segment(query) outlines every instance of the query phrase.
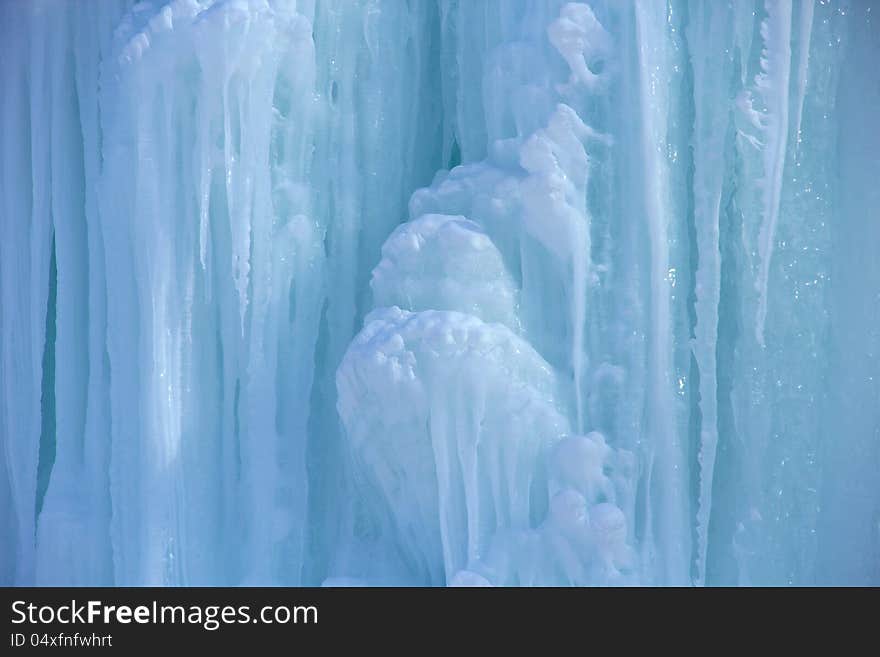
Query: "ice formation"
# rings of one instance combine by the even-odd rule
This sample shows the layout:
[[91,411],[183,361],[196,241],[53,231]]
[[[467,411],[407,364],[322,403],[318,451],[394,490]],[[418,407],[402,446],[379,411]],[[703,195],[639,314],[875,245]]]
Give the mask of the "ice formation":
[[473,0],[9,0],[0,4],[0,583],[79,585],[547,585],[880,584],[880,166],[879,7],[867,0],[618,1]]

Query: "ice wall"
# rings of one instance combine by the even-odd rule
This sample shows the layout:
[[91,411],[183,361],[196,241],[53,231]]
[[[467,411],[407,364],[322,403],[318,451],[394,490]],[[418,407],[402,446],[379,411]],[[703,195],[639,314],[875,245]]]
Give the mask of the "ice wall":
[[543,585],[880,583],[880,270],[877,266],[880,148],[873,119],[880,113],[880,9],[866,0],[669,1],[568,3],[560,0],[154,0],[9,0],[0,4],[0,382],[0,582],[23,584],[322,584]]

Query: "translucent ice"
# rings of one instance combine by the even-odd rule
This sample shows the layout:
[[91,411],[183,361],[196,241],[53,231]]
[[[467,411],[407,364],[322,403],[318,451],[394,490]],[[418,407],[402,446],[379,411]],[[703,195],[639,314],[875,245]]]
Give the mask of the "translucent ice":
[[863,0],[758,0],[754,2],[502,0],[29,0],[0,4],[0,584],[549,585],[880,584],[880,187],[880,85],[878,8]]

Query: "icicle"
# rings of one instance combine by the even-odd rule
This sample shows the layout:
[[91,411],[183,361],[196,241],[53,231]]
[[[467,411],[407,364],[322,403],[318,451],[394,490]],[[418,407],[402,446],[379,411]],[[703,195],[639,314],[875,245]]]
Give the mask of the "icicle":
[[689,559],[684,493],[687,469],[680,436],[677,432],[673,415],[673,346],[669,251],[669,227],[671,206],[669,200],[669,162],[666,158],[665,124],[668,118],[669,104],[665,83],[659,77],[668,56],[665,43],[666,17],[659,7],[636,4],[635,23],[639,60],[640,117],[642,134],[641,155],[643,164],[642,185],[650,244],[650,280],[651,326],[649,338],[648,369],[647,429],[651,439],[650,478],[658,480],[651,494],[658,498],[649,502],[657,517],[658,528],[656,535],[661,560],[659,581],[668,584],[689,582],[687,566]]
[[694,216],[699,264],[696,272],[695,333],[693,351],[699,369],[701,429],[698,459],[700,480],[697,510],[696,584],[705,584],[709,523],[718,437],[717,382],[716,362],[721,275],[720,231],[722,187],[725,176],[729,174],[725,160],[725,141],[729,125],[729,109],[724,103],[732,71],[730,51],[733,36],[727,26],[732,18],[729,11],[719,5],[702,3],[692,9],[687,35],[693,70],[695,111],[692,142],[694,162]]
[[760,268],[756,282],[759,297],[756,315],[756,337],[759,344],[764,347],[764,334],[768,303],[768,286],[780,207],[789,128],[789,86],[791,62],[791,30],[792,8],[791,0],[781,0],[777,2],[766,2],[765,6],[768,16],[760,28],[765,47],[762,53],[762,72],[756,79],[756,85],[765,102],[766,114],[762,117],[764,141],[763,148],[764,171],[763,190],[763,216],[758,245]]

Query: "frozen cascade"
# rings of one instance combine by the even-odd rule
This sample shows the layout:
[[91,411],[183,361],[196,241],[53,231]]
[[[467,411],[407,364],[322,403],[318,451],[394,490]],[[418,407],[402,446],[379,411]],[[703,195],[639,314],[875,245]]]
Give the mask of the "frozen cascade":
[[0,583],[79,585],[323,584],[546,585],[880,584],[880,268],[877,264],[880,159],[879,8],[869,0],[645,1],[471,0],[10,0],[0,3],[0,560]]
[[[543,504],[541,462],[544,452],[568,429],[565,417],[557,408],[554,372],[535,351],[501,324],[485,324],[475,317],[458,312],[425,310],[414,314],[394,307],[369,314],[364,329],[351,345],[338,372],[339,409],[355,454],[357,469],[379,492],[358,494],[362,501],[382,497],[392,518],[392,531],[406,561],[419,564],[414,580],[441,584],[471,561],[480,558],[497,527],[527,530]],[[381,510],[370,514],[381,518]]]

